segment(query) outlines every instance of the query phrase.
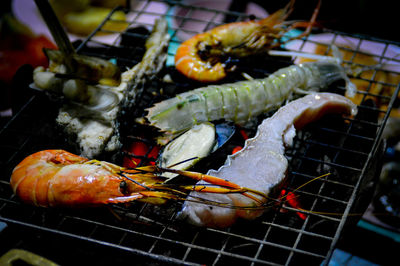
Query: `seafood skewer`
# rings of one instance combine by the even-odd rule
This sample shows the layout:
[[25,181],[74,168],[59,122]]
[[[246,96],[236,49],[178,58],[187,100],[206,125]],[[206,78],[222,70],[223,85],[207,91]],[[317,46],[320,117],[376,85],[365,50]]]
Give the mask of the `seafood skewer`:
[[180,185],[163,184],[164,178],[155,172],[160,169],[151,166],[132,169],[127,169],[114,164],[103,161],[90,160],[62,150],[43,150],[28,156],[15,167],[10,180],[10,184],[14,192],[23,202],[37,206],[46,207],[92,207],[108,204],[126,203],[138,200],[156,204],[162,204],[169,199],[178,200],[184,200],[189,192],[193,190],[201,192],[222,193],[239,193],[256,200],[253,196],[246,194],[250,192],[259,196],[264,195],[256,191],[243,188],[229,181],[197,173],[175,170],[180,174],[198,180],[204,180],[220,186],[216,188],[202,185],[199,187],[195,185],[186,186]]
[[68,37],[50,4],[47,0],[34,0],[46,24],[58,46],[60,50],[45,50],[46,55],[50,61],[50,65],[49,67],[50,71],[69,74],[79,78],[103,84],[108,84],[119,85],[121,73],[117,66],[103,59],[89,56],[78,55],[70,42]]
[[251,21],[230,23],[216,27],[206,32],[198,34],[182,43],[178,48],[175,57],[175,66],[177,70],[189,78],[203,82],[215,82],[225,77],[228,71],[234,70],[236,66],[229,66],[221,60],[230,56],[239,57],[244,57],[256,54],[265,53],[270,49],[280,45],[279,41],[288,31],[296,27],[307,26],[307,30],[296,39],[309,33],[318,13],[320,6],[320,0],[309,23],[303,23],[299,22],[290,24],[284,21],[292,11],[295,0],[291,0],[286,7],[259,21]]
[[167,23],[165,19],[158,19],[155,24],[152,32],[150,36],[146,41],[146,51],[141,62],[121,74],[121,83],[117,86],[88,85],[82,80],[65,80],[57,77],[55,73],[44,71],[44,69],[35,69],[34,76],[34,80],[36,85],[41,88],[63,92],[66,97],[80,103],[79,104],[67,103],[60,110],[57,119],[57,123],[63,127],[69,138],[78,143],[80,154],[85,157],[92,158],[99,156],[102,152],[114,152],[122,146],[120,141],[118,116],[122,111],[131,109],[141,84],[145,82],[156,75],[163,66],[167,55],[166,51],[169,43],[169,35],[167,32]]
[[[284,155],[285,147],[292,145],[296,130],[328,113],[342,113],[355,115],[356,111],[356,105],[346,98],[337,94],[327,93],[314,93],[293,101],[282,107],[271,117],[264,120],[259,127],[255,137],[246,141],[245,146],[241,151],[229,156],[225,164],[218,171],[210,170],[207,174],[228,180],[242,186],[259,190],[266,195],[270,194],[273,189],[282,182],[286,175],[288,162]],[[229,206],[241,207],[250,207],[246,209],[234,208],[228,208],[217,206],[212,207],[194,202],[185,202],[179,217],[186,219],[191,223],[199,226],[224,227],[232,225],[237,218],[253,219],[263,214],[261,209],[251,210],[252,207],[260,207],[260,204],[252,199],[245,198],[240,195],[220,194],[201,195],[208,200]],[[266,203],[266,198],[260,199],[261,202]],[[197,184],[207,185],[204,181]],[[192,192],[191,196],[196,196],[196,192]]]
[[147,109],[148,113],[146,117],[150,124],[160,129],[168,135],[178,134],[190,128],[194,125],[202,122],[223,119],[244,125],[258,115],[277,108],[295,92],[307,90],[317,90],[328,87],[333,82],[344,79],[347,83],[346,87],[350,94],[352,94],[349,80],[343,67],[337,62],[328,62],[320,61],[288,66],[279,70],[264,79],[256,79],[252,80],[220,85],[212,85],[179,94],[175,97],[157,103],[152,107]]

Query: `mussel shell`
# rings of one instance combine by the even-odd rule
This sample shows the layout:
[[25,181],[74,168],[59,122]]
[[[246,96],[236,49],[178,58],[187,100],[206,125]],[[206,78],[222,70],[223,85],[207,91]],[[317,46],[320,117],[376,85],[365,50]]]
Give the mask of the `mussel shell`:
[[[189,130],[174,139],[164,146],[160,153],[157,163],[161,168],[169,167],[174,169],[185,170],[190,168],[201,159],[209,155],[217,144],[214,124],[208,123],[201,123],[203,124],[196,125]],[[172,178],[178,175],[177,174],[165,173],[165,177]]]
[[[188,138],[187,141],[189,141],[196,146],[196,150],[189,151],[187,159],[193,159],[188,162],[172,167],[176,169],[186,170],[192,167],[196,164],[202,159],[205,158],[211,154],[216,152],[220,148],[224,146],[234,134],[236,129],[232,123],[219,123],[214,125],[208,122],[204,124],[214,127],[215,131],[214,136],[214,140],[212,141],[212,145],[198,145],[199,141],[201,141],[198,137],[194,138]],[[168,163],[166,162],[165,157],[171,156],[165,153],[170,152],[169,148],[174,142],[179,141],[179,139],[183,134],[182,134],[168,143],[167,145],[162,148],[160,152],[156,163],[161,167],[167,167]],[[184,133],[185,134],[191,134],[193,131],[193,127],[192,129]],[[169,175],[167,176],[174,177],[178,175]],[[186,150],[181,152],[187,152]],[[181,154],[176,156],[182,156]],[[185,146],[187,147],[191,145]]]
[[236,128],[233,123],[219,123],[215,125],[216,134],[217,138],[217,144],[215,150],[212,151],[214,152],[228,142],[231,137],[235,134]]

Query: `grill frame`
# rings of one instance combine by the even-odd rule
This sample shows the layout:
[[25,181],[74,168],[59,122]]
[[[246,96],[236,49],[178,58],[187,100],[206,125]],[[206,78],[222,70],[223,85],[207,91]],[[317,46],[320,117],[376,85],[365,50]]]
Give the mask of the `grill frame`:
[[[291,168],[289,172],[287,189],[293,190],[297,187],[294,176],[308,180],[316,176],[297,170],[314,162],[330,169],[345,168],[344,172],[353,170],[355,182],[341,182],[339,174],[334,173],[335,178],[323,178],[316,194],[311,187],[298,191],[303,197],[315,197],[310,206],[314,208],[325,201],[343,204],[341,218],[324,214],[307,214],[309,221],[301,223],[296,217],[296,209],[281,204],[267,214],[258,222],[248,222],[240,221],[233,227],[225,230],[213,229],[197,229],[175,220],[175,212],[164,214],[163,210],[168,207],[155,208],[146,204],[135,204],[127,209],[119,206],[114,207],[121,217],[130,221],[118,221],[104,209],[84,211],[74,210],[43,209],[24,205],[13,195],[8,183],[8,179],[14,166],[23,158],[33,151],[48,148],[71,148],[63,142],[63,136],[53,136],[50,132],[59,103],[50,101],[43,95],[32,95],[14,116],[0,128],[0,147],[6,151],[1,158],[2,177],[0,181],[0,220],[11,224],[92,243],[125,251],[133,255],[165,263],[190,265],[205,264],[219,265],[235,261],[253,265],[258,264],[285,265],[312,258],[314,263],[328,263],[340,235],[349,219],[349,215],[367,177],[370,166],[376,164],[383,129],[400,89],[399,85],[388,83],[381,84],[395,89],[390,97],[361,92],[364,96],[388,101],[387,111],[374,107],[360,107],[360,111],[365,110],[385,115],[379,123],[347,118],[339,121],[340,129],[327,127],[325,119],[301,131],[295,142],[301,146],[289,150],[286,154],[290,160]],[[308,151],[327,144],[309,137],[308,133],[323,130],[324,134],[344,135],[344,140],[338,137],[338,141],[350,140],[354,137],[370,142],[368,152],[351,150],[344,145],[328,147],[330,151],[337,150],[336,158],[342,153],[353,152],[364,158],[361,167],[339,164],[335,160],[331,162],[324,159],[318,160],[313,156],[307,157]],[[208,12],[215,12],[215,17],[219,14],[234,16],[239,20],[245,19],[246,15],[235,12],[216,11],[206,8],[190,7],[180,2],[168,1],[174,6],[169,6],[166,12],[161,14],[147,10],[152,3],[164,3],[161,1],[148,1],[144,0],[140,10],[134,11],[134,25],[142,15],[155,17],[162,16],[173,17],[171,8],[178,6]],[[399,61],[385,56],[385,52],[389,45],[399,45],[399,43],[324,29],[335,36],[346,36],[356,38],[360,40],[355,50],[350,50],[355,53],[361,53],[360,49],[363,41],[373,41],[386,45],[378,59]],[[308,229],[313,219],[319,219],[337,224],[333,235],[325,235]],[[309,236],[311,240],[320,239],[328,241],[325,254],[307,250],[303,243]],[[341,200],[325,193],[325,186],[348,187],[347,199]],[[98,56],[98,54],[85,53],[84,47],[93,43],[101,44],[93,40],[95,33],[101,31],[104,24],[118,8],[116,8],[107,18],[77,49],[81,53]],[[355,134],[353,130],[359,124],[366,125],[377,129],[373,137]],[[266,252],[267,247],[287,254],[286,260],[282,259],[271,260]],[[247,226],[262,227],[263,237],[258,236],[254,230],[244,233],[242,229]],[[180,44],[175,37],[180,28],[172,28],[172,37],[171,44]],[[282,242],[274,241],[279,233],[289,237]],[[376,70],[369,82],[369,87],[382,82],[374,81]],[[213,243],[205,243],[208,235],[216,239]],[[199,20],[212,28],[216,23]],[[155,220],[159,211],[163,214],[160,221]],[[304,38],[304,45],[314,41]],[[191,19],[190,11],[183,19]],[[129,63],[133,64],[138,62],[130,58]],[[114,236],[117,232],[120,236],[116,241]],[[177,247],[168,251],[169,245]],[[24,140],[18,139],[20,135],[25,136]],[[118,39],[109,49],[117,45]],[[302,149],[306,149],[304,153],[298,153]],[[108,58],[109,54],[100,54]],[[254,250],[251,245],[258,245]],[[297,261],[298,256],[304,256]],[[202,258],[206,261],[195,260]],[[176,84],[185,88],[182,84]],[[174,205],[170,209],[178,207]]]

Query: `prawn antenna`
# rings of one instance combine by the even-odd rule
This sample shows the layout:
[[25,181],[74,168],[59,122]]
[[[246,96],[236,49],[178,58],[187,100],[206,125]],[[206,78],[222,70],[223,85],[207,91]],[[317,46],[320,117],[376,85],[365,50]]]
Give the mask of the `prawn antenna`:
[[171,168],[176,166],[187,162],[190,161],[198,159],[198,157],[191,157],[193,158],[186,159],[177,163],[167,166],[167,168]]
[[335,56],[330,56],[314,54],[304,52],[294,51],[283,51],[275,50],[271,50],[267,52],[272,56],[277,56],[298,57],[302,57],[310,59],[312,59],[320,61],[325,61],[337,63],[341,63],[342,61],[342,59]]
[[131,181],[139,186],[140,186],[146,189],[147,190],[151,191],[155,191],[155,189],[149,187],[129,177],[123,173],[121,172],[122,173],[118,173],[122,176]]

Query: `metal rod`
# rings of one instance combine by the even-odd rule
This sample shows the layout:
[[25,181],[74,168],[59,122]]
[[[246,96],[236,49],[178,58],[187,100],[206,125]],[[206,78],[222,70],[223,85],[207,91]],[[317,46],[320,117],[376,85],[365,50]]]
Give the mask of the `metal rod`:
[[75,54],[75,50],[59,20],[50,4],[47,0],[34,0],[46,24],[52,35],[60,51],[63,53],[66,64],[69,70],[72,70],[71,55]]

